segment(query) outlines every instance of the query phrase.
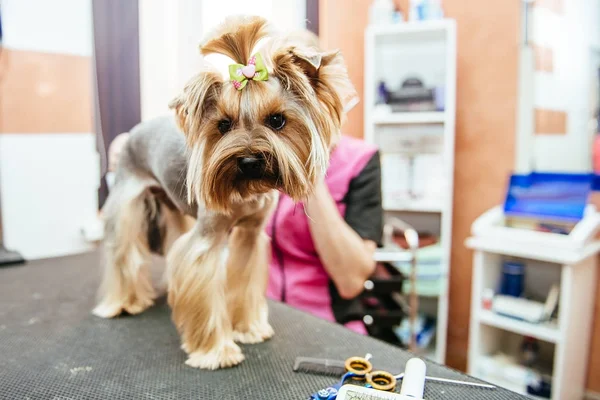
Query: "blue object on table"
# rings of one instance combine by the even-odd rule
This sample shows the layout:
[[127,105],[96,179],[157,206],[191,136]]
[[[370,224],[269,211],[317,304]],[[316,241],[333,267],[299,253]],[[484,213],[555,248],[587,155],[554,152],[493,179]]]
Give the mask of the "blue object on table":
[[[349,379],[362,377],[364,380],[364,375],[359,375],[353,372],[346,372],[342,377],[339,382],[326,388],[322,389],[315,393],[310,396],[309,400],[333,400],[337,399],[337,396],[340,389],[345,383]],[[374,387],[371,384],[367,383],[363,387],[370,388]]]
[[316,393],[312,395],[311,394],[310,400],[333,400],[337,398],[337,395],[342,385],[339,383],[332,386],[320,390]]
[[502,277],[500,290],[500,294],[516,297],[521,297],[524,289],[524,282],[525,266],[522,262],[508,261],[504,261],[503,266]]
[[544,173],[535,172],[527,175],[511,175],[504,206],[504,212],[506,216],[542,219],[574,223],[582,219],[592,187],[600,187],[600,182],[594,174]]
[[341,387],[345,382],[347,380],[357,376],[357,375],[351,372],[347,372],[347,373],[343,375],[339,382],[326,388],[322,389],[315,393],[310,396],[309,400],[335,400]]

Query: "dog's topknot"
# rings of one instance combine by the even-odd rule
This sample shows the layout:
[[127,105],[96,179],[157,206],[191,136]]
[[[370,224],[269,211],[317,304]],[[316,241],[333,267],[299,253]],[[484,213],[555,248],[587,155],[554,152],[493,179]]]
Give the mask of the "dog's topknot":
[[229,57],[237,63],[244,64],[248,61],[254,48],[259,41],[269,35],[269,25],[266,19],[256,16],[234,16],[226,19],[213,31],[208,36],[200,48],[201,53],[205,56],[214,53],[222,54]]

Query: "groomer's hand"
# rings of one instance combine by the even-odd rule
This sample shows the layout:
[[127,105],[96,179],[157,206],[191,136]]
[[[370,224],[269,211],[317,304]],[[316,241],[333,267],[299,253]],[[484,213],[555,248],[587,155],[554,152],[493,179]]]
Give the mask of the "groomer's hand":
[[348,225],[340,214],[336,204],[331,195],[325,182],[321,181],[306,202],[305,208],[309,218],[309,224],[313,240],[317,251],[326,270],[332,279],[339,293],[342,298],[350,299],[362,293],[364,283],[371,275],[376,267],[373,257],[377,245],[372,241],[363,239]]

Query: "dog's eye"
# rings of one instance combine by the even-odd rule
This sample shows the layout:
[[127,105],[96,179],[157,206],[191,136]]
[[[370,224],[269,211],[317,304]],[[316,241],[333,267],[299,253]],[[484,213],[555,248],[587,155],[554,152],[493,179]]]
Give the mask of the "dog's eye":
[[222,135],[223,134],[224,134],[231,130],[231,126],[232,126],[231,120],[227,119],[223,119],[218,122],[218,129]]
[[277,113],[279,114],[273,114],[267,117],[266,124],[275,130],[281,130],[284,126],[286,122],[286,120],[283,114]]

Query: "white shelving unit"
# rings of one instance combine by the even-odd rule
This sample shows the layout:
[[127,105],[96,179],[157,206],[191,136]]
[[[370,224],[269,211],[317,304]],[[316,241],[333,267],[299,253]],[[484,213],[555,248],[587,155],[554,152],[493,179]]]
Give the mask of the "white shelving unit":
[[387,125],[400,124],[443,124],[445,121],[445,112],[397,112],[395,113],[376,110],[373,116],[373,123],[376,125],[382,125],[389,124]]
[[[583,218],[568,235],[532,231],[506,227],[502,207],[496,207],[481,215],[472,225],[472,236],[465,242],[474,252],[468,372],[472,375],[524,394],[527,388],[514,384],[518,380],[508,378],[524,368],[518,366],[494,365],[492,357],[499,352],[516,357],[519,351],[519,344],[525,336],[536,338],[540,344],[540,355],[548,375],[552,376],[552,400],[580,400],[584,395],[589,348],[592,328],[596,280],[597,254],[600,250],[600,214],[590,205]],[[503,261],[507,258],[521,260],[525,265],[525,290],[545,297],[551,285],[558,284],[560,289],[557,319],[541,324],[534,324],[499,315],[482,307],[484,289],[496,290],[501,279]]]
[[539,324],[533,324],[521,321],[500,315],[488,310],[480,310],[479,317],[479,322],[488,326],[507,330],[525,336],[531,336],[550,343],[558,343],[560,336],[560,332],[556,321],[551,321],[547,323]]
[[[423,353],[441,364],[445,362],[448,315],[448,282],[451,246],[456,92],[456,25],[454,20],[445,19],[434,21],[413,22],[382,26],[370,26],[365,32],[365,110],[365,140],[378,146],[381,152],[384,178],[384,208],[387,217],[399,217],[420,231],[425,231],[438,235],[442,251],[441,262],[442,288],[437,297],[422,298],[420,310],[436,315],[436,336],[433,348],[423,349]],[[377,85],[384,80],[391,90],[397,90],[404,80],[416,76],[428,87],[442,88],[443,109],[432,111],[404,112],[392,112],[390,105],[376,104]],[[420,175],[408,173],[417,170],[416,159],[422,155],[437,157],[435,165],[431,164],[430,170],[435,172],[439,193],[435,196],[405,187],[410,181],[426,183],[430,180],[422,175],[428,162],[426,158],[421,158]],[[393,166],[384,160],[400,156],[406,158],[410,164]],[[388,185],[397,185],[400,192],[408,194],[404,197],[392,198]],[[401,175],[396,179],[393,174]]]

